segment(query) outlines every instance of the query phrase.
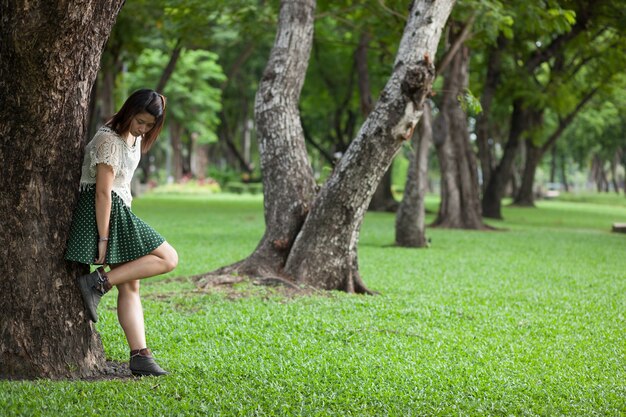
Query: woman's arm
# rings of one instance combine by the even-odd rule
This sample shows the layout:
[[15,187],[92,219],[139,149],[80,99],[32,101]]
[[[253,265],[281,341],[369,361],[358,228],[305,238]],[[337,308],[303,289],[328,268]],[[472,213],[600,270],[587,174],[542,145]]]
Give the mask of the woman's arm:
[[[102,164],[98,164],[96,175],[96,193],[95,198],[96,218],[99,237],[108,239],[109,235],[109,224],[111,211],[112,199],[111,194],[114,177],[114,173],[113,169],[110,165]],[[104,264],[108,242],[107,240],[98,240],[98,257],[95,261],[95,264]]]

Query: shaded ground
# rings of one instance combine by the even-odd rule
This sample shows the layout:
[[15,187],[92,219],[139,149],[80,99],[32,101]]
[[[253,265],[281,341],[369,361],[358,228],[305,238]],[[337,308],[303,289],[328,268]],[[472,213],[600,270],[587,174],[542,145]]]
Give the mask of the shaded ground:
[[132,375],[127,362],[123,362],[111,361],[106,361],[104,369],[102,369],[102,373],[100,374],[85,378],[81,378],[81,380],[88,381],[117,380],[133,379],[137,378]]
[[209,293],[214,292],[225,294],[228,299],[235,299],[253,296],[260,296],[263,298],[274,296],[282,296],[288,298],[293,298],[301,296],[320,295],[328,294],[329,292],[317,289],[307,286],[301,286],[281,278],[258,278],[242,276],[202,274],[192,277],[192,281],[200,291]]
[[[112,380],[119,380],[132,379],[136,378],[131,373],[127,362],[110,361],[106,361],[103,369],[101,369],[99,373],[88,377],[83,377],[69,378],[69,380],[93,381]],[[32,378],[27,378],[20,376],[7,376],[0,373],[0,380],[21,381],[32,380]]]

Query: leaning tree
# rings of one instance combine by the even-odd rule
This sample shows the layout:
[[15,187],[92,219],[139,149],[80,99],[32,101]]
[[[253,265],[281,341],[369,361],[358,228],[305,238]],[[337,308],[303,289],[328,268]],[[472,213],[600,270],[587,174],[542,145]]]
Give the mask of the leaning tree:
[[278,278],[323,289],[337,289],[349,292],[369,292],[359,276],[357,254],[357,246],[361,224],[369,202],[381,178],[404,141],[410,139],[421,114],[424,100],[430,92],[434,74],[432,62],[443,27],[451,11],[454,0],[417,0],[412,2],[391,75],[374,108],[325,184],[317,190],[306,153],[298,108],[299,94],[304,81],[312,41],[315,0],[282,0],[277,35],[257,93],[255,108],[264,190],[265,233],[254,252],[247,259],[197,278],[200,285],[210,276],[227,273]]
[[96,75],[102,50],[124,0],[79,0],[71,2],[56,2],[1,0],[0,5],[0,156],[1,164],[0,187],[0,298],[0,377],[17,378],[47,377],[52,378],[90,376],[104,365],[104,354],[99,337],[86,317],[74,277],[83,271],[63,260],[73,207],[77,197],[83,146],[87,128],[86,118],[91,88]]

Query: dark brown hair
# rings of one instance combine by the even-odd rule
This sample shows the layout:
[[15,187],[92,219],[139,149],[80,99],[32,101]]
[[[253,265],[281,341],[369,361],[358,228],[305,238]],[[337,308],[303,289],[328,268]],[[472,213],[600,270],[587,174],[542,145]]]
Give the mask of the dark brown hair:
[[132,120],[137,114],[144,112],[148,113],[155,117],[155,123],[152,129],[142,136],[142,144],[141,149],[144,154],[148,151],[157,138],[162,128],[165,119],[166,101],[164,96],[151,89],[141,89],[134,92],[129,96],[120,109],[106,124],[118,134],[123,135],[129,131]]

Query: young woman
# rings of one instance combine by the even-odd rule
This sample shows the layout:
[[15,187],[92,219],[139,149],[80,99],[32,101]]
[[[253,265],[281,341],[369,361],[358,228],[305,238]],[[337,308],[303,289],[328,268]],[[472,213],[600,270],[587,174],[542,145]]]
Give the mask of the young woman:
[[[91,265],[102,265],[92,273],[79,277],[78,282],[89,318],[94,322],[98,321],[97,308],[102,296],[114,286],[118,289],[117,311],[118,319],[125,333],[130,349],[130,369],[133,375],[161,375],[168,374],[154,360],[146,344],[144,320],[139,291],[141,279],[169,272],[177,266],[178,258],[175,249],[167,243],[161,235],[133,214],[130,208],[132,199],[130,185],[133,174],[140,160],[141,151],[146,152],[154,142],[159,134],[164,122],[166,103],[165,97],[152,90],[144,89],[135,92],[128,98],[121,108],[95,135],[86,147],[80,182],[80,196],[75,211],[65,259]],[[107,264],[110,268],[109,272],[104,271]]]

